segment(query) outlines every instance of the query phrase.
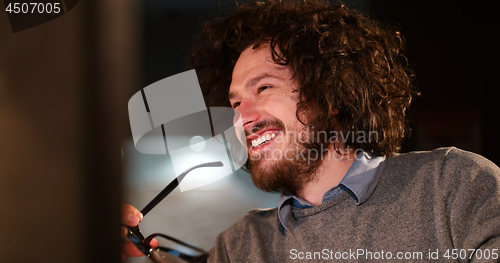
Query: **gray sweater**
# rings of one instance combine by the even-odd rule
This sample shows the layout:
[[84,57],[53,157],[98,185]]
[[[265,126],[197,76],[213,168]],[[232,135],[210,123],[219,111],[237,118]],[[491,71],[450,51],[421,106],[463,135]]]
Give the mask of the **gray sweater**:
[[385,262],[389,261],[402,262],[500,262],[500,169],[494,164],[481,156],[454,148],[442,148],[428,152],[416,152],[388,157],[379,182],[368,200],[360,205],[346,192],[318,206],[304,209],[293,208],[289,231],[285,229],[278,220],[276,208],[264,210],[252,210],[217,238],[215,246],[209,253],[209,262],[295,262],[299,261],[314,262]]

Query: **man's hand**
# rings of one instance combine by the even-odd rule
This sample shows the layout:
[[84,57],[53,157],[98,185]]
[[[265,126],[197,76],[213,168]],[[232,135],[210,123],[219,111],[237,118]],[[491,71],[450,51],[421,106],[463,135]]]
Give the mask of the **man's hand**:
[[[122,209],[122,224],[128,226],[132,227],[137,226],[144,216],[136,208],[131,205],[127,204],[123,204]],[[135,246],[131,241],[125,238],[127,235],[127,229],[124,227],[122,227],[122,237],[124,241],[122,249],[122,261],[125,261],[127,257],[137,257],[144,256]],[[153,239],[150,243],[151,248],[159,246],[157,240]]]

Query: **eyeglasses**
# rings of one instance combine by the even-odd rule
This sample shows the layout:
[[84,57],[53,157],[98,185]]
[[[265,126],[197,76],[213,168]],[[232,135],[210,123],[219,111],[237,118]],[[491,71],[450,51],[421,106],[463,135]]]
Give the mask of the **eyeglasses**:
[[[194,263],[205,262],[207,258],[207,253],[203,250],[166,235],[157,233],[150,235],[146,238],[141,233],[138,226],[132,227],[125,226],[128,231],[127,236],[130,241],[146,256],[154,262],[159,263]],[[162,200],[174,190],[189,172],[195,169],[203,167],[219,167],[223,166],[223,162],[211,162],[194,166],[186,170],[170,183],[152,200],[140,211],[145,216],[150,211]],[[158,241],[162,241],[168,242],[168,247],[160,246],[153,249],[149,244],[153,238],[162,238]]]

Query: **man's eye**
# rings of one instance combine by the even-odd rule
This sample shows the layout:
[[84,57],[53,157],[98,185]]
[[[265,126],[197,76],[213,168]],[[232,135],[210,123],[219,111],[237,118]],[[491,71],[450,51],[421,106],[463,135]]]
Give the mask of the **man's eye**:
[[240,102],[237,102],[233,104],[232,107],[235,108],[239,106],[240,104]]
[[258,93],[259,93],[271,87],[269,86],[263,86],[258,89]]

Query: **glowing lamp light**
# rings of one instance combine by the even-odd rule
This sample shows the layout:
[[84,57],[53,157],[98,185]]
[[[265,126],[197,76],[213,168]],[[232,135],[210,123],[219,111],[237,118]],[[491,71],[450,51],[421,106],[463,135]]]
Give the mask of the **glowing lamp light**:
[[193,150],[198,152],[203,150],[204,149],[205,149],[206,144],[205,140],[202,136],[196,135],[198,136],[193,136],[189,141],[190,148]]

